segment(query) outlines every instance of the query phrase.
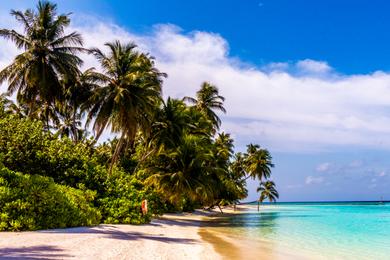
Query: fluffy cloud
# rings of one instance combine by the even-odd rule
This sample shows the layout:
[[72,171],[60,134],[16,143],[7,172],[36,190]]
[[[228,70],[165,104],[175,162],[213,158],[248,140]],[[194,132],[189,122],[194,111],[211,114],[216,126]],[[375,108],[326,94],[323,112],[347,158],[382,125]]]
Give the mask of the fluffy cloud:
[[327,62],[311,60],[312,59],[307,59],[299,61],[296,64],[297,68],[303,72],[310,73],[318,74],[322,74],[331,72],[332,68],[327,64]]
[[[255,142],[264,145],[274,151],[281,150],[285,151],[320,150],[334,149],[334,147],[355,146],[379,149],[390,149],[390,75],[381,71],[365,75],[338,75],[326,62],[306,59],[292,63],[273,63],[261,68],[252,66],[236,58],[229,57],[229,46],[226,40],[217,34],[199,31],[185,32],[173,25],[158,25],[146,33],[135,33],[112,23],[89,17],[76,17],[73,28],[83,34],[86,46],[102,47],[105,42],[115,40],[136,42],[142,50],[149,52],[156,57],[157,65],[161,71],[168,73],[169,77],[164,81],[164,96],[182,97],[186,95],[193,95],[203,81],[209,81],[218,86],[222,95],[226,97],[227,115],[223,115],[223,129],[233,134],[238,142],[238,147],[242,148],[244,143]],[[0,47],[0,68],[8,63],[15,54],[13,46],[2,40]],[[98,66],[93,57],[85,56],[85,67]],[[10,25],[1,22],[5,19],[0,19],[1,27]]]

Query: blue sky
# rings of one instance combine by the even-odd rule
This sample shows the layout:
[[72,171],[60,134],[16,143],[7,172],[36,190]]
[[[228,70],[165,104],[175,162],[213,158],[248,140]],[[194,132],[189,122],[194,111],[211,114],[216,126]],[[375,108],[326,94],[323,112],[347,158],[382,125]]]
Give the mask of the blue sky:
[[[221,92],[227,99],[226,104],[229,114],[223,115],[223,129],[232,133],[236,140],[236,150],[245,150],[245,144],[252,142],[261,144],[272,152],[276,166],[273,172],[283,201],[332,200],[373,200],[381,198],[390,199],[390,164],[388,159],[390,154],[390,37],[388,31],[390,24],[390,1],[345,0],[309,1],[297,0],[229,1],[176,1],[172,0],[162,1],[153,0],[113,1],[66,0],[57,2],[61,12],[73,12],[74,21],[72,28],[83,33],[87,45],[100,46],[106,41],[116,39],[136,41],[141,48],[155,56],[161,69],[169,74],[164,87],[164,94],[179,97],[193,94],[204,79],[217,84]],[[16,26],[7,14],[10,8],[21,9],[33,6],[25,1],[0,2],[0,26],[7,27]],[[6,64],[15,52],[11,50],[11,45],[4,45],[0,49],[0,68]],[[254,183],[250,183],[250,200],[255,199]],[[96,65],[96,62],[86,57],[86,65]]]

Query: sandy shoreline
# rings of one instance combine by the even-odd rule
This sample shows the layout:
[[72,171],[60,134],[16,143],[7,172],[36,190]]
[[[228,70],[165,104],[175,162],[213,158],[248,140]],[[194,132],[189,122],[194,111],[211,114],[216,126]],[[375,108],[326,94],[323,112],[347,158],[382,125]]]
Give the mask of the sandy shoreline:
[[159,219],[153,220],[150,224],[137,226],[133,225],[101,225],[94,227],[84,227],[26,232],[6,232],[0,233],[0,258],[13,259],[17,258],[40,259],[154,259],[221,259],[220,255],[215,251],[212,245],[202,239],[199,233],[199,227],[203,216],[200,212],[193,214],[168,214]]

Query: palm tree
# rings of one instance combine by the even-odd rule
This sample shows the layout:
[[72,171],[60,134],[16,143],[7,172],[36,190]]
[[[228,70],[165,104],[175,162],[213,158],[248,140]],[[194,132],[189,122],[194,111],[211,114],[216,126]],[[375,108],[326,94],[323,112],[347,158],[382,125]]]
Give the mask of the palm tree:
[[233,153],[234,144],[232,143],[234,142],[232,138],[231,139],[230,134],[222,132],[223,133],[219,133],[215,141],[215,145],[217,149],[216,154],[217,157],[227,162],[232,155]]
[[58,128],[62,135],[71,136],[74,142],[80,140],[85,131],[81,128],[81,120],[84,116],[89,104],[86,104],[92,96],[95,90],[99,88],[102,80],[101,75],[94,70],[94,68],[90,68],[83,72],[76,75],[72,75],[63,79],[61,83],[66,91],[65,94],[65,101],[61,104],[60,111],[60,117],[62,122],[60,123]]
[[94,120],[93,128],[95,132],[95,139],[98,140],[103,131],[110,126],[112,133],[122,133],[119,139],[112,160],[110,169],[118,158],[121,151],[134,141],[137,131],[142,130],[145,134],[150,130],[154,114],[161,102],[161,91],[162,77],[167,76],[155,69],[153,58],[146,54],[135,51],[136,45],[132,43],[126,44],[122,44],[118,41],[104,44],[110,49],[108,56],[98,49],[92,49],[91,51],[99,61],[104,72],[99,76],[103,83],[103,87],[97,89],[87,103],[90,108],[87,120],[87,124]]
[[247,152],[245,155],[245,170],[248,175],[247,178],[252,177],[250,178],[256,179],[256,178],[260,180],[269,178],[271,175],[271,168],[275,166],[272,162],[272,158],[268,150],[262,149],[257,145],[251,144],[247,146]]
[[169,97],[166,102],[163,102],[162,107],[156,114],[155,122],[153,123],[152,128],[150,139],[153,144],[158,148],[164,148],[171,149],[178,146],[181,142],[184,135],[185,131],[191,128],[190,117],[187,112],[185,104],[181,100],[173,99]]
[[164,196],[172,203],[176,205],[180,205],[183,198],[187,197],[194,201],[204,201],[209,199],[214,193],[214,188],[216,188],[211,179],[213,169],[208,163],[212,158],[210,154],[206,152],[204,141],[200,138],[192,135],[188,135],[184,137],[182,144],[175,149],[161,153],[157,157],[154,162],[146,171],[151,175],[145,180],[145,184],[152,185]]
[[267,199],[271,202],[275,202],[278,197],[279,199],[279,194],[276,189],[275,186],[276,186],[274,182],[272,181],[267,181],[265,182],[261,182],[259,187],[257,188],[257,192],[260,192],[260,196],[258,202],[258,212],[259,210],[259,206],[260,202],[262,202],[266,199]]
[[72,113],[72,109],[62,109],[64,110],[60,112],[59,117],[59,121],[58,121],[56,126],[57,132],[58,135],[62,137],[66,136],[71,138],[75,143],[81,140],[85,137],[86,133],[85,129],[81,129],[82,121],[81,123],[81,118],[80,114],[74,114]]
[[62,101],[64,92],[59,81],[66,75],[74,75],[78,73],[78,68],[83,62],[76,54],[83,49],[81,47],[83,42],[80,34],[73,32],[69,34],[65,34],[65,28],[69,26],[70,20],[66,14],[57,15],[57,6],[47,1],[39,1],[37,7],[37,11],[29,9],[24,12],[12,10],[11,14],[24,28],[24,33],[20,33],[9,29],[0,29],[0,36],[15,43],[17,47],[23,51],[21,54],[17,55],[13,62],[0,72],[0,84],[7,80],[9,84],[8,89],[8,94],[17,93],[17,99],[19,103],[26,103],[30,107],[29,112],[30,117],[40,105],[53,106],[56,101]]
[[222,111],[220,112],[226,113],[223,103],[225,99],[223,96],[219,95],[218,88],[210,83],[205,82],[201,85],[201,89],[196,93],[196,98],[189,97],[185,97],[184,100],[194,104],[197,109],[202,112],[202,113],[207,119],[211,121],[212,124],[215,129],[219,129],[221,123],[220,119],[214,111],[215,110]]
[[240,179],[245,177],[246,176],[245,165],[245,156],[241,153],[239,152],[235,154],[233,160],[230,165],[230,170],[235,177]]

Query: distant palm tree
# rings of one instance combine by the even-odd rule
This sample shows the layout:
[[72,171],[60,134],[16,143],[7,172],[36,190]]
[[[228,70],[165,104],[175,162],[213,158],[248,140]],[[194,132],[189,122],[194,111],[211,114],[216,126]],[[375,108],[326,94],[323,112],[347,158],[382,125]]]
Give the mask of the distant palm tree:
[[257,192],[260,192],[260,196],[258,202],[258,212],[259,210],[259,206],[260,202],[262,202],[267,199],[271,202],[275,202],[279,197],[279,195],[275,187],[276,186],[274,182],[272,181],[268,181],[264,182],[261,182],[259,187],[257,188]]
[[230,165],[230,168],[232,173],[238,179],[244,178],[246,176],[245,165],[245,156],[241,153],[239,152],[235,154],[233,160]]
[[19,106],[16,104],[10,99],[9,99],[5,93],[1,94],[0,95],[0,106],[1,104],[3,108],[5,113],[8,114],[16,115],[19,117],[24,117],[26,116],[26,112],[24,108]]
[[256,178],[260,180],[269,178],[271,175],[271,168],[275,166],[272,162],[272,158],[268,150],[262,149],[257,145],[251,144],[247,146],[247,152],[245,155],[245,170],[248,175],[247,178],[252,177],[250,178],[256,179]]
[[76,114],[76,115],[73,114],[71,109],[64,109],[59,115],[59,121],[58,121],[56,126],[57,132],[58,135],[62,137],[66,136],[69,137],[75,142],[82,140],[85,135],[86,131],[85,130],[81,128],[82,123],[81,121],[80,114]]
[[[94,68],[90,68],[82,73],[79,73],[70,77],[66,77],[62,80],[62,84],[66,90],[65,95],[66,100],[61,105],[60,109],[59,109],[61,121],[60,126],[56,129],[62,128],[61,134],[72,137],[73,141],[75,142],[79,141],[82,136],[85,132],[81,127],[81,120],[84,116],[85,112],[89,109],[90,104],[86,104],[92,96],[95,90],[99,88],[102,81],[100,73],[95,72]],[[64,131],[64,127],[69,130]]]
[[146,54],[135,51],[136,45],[131,43],[129,44],[122,44],[118,41],[104,44],[110,49],[108,56],[98,49],[92,49],[91,51],[99,61],[103,71],[100,77],[103,83],[103,87],[96,89],[94,93],[87,103],[90,108],[87,121],[88,123],[94,120],[93,128],[96,134],[96,141],[105,129],[110,127],[112,133],[121,133],[119,140],[112,158],[111,167],[117,161],[122,150],[134,141],[137,131],[141,129],[145,133],[150,131],[153,117],[161,101],[161,88],[162,78],[166,75],[158,71],[154,65],[153,58]]
[[0,84],[7,80],[9,81],[8,94],[17,93],[17,99],[19,103],[26,103],[29,107],[29,116],[33,115],[35,111],[42,105],[49,106],[54,106],[55,101],[62,101],[64,92],[60,83],[61,78],[67,75],[73,75],[78,73],[78,68],[83,62],[76,54],[83,49],[81,47],[83,42],[80,34],[73,32],[69,34],[65,34],[65,28],[69,26],[70,20],[67,15],[57,15],[57,6],[47,1],[39,1],[37,7],[37,13],[33,10],[29,9],[24,12],[12,10],[11,13],[15,18],[24,28],[24,34],[19,33],[14,30],[6,29],[0,29],[0,36],[13,41],[19,49],[23,50],[22,54],[17,55],[12,64],[4,68],[0,73]]
[[222,111],[220,112],[226,113],[223,103],[225,99],[223,96],[219,95],[218,88],[210,83],[205,82],[201,85],[201,89],[196,93],[196,98],[189,97],[185,97],[184,100],[193,103],[198,110],[201,111],[206,118],[211,121],[212,124],[215,129],[219,129],[221,122],[220,118],[218,116],[214,111],[215,110]]
[[233,154],[233,149],[234,147],[233,140],[230,136],[230,134],[222,132],[223,133],[219,133],[215,141],[215,163],[217,163],[218,167],[222,168],[227,171],[230,163],[230,159]]

